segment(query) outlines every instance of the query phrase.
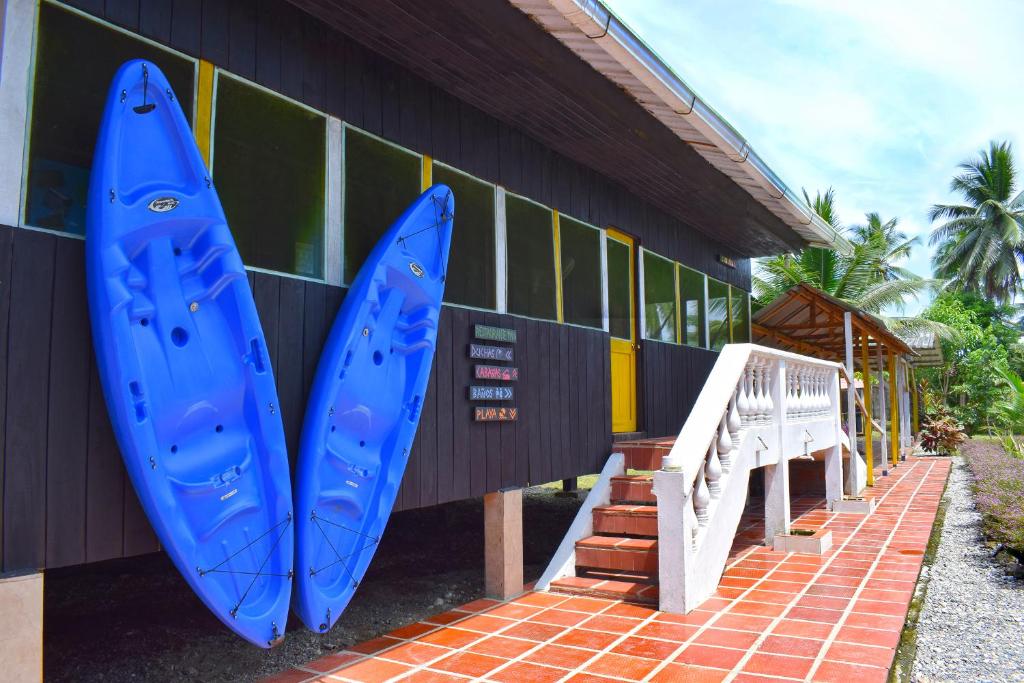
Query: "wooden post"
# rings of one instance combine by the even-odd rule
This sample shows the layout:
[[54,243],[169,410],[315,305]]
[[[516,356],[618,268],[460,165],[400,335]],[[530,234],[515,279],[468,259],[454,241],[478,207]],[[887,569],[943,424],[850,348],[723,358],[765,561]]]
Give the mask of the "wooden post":
[[864,432],[865,436],[865,446],[867,485],[874,486],[873,461],[873,424],[871,376],[869,349],[869,338],[867,332],[861,331],[861,353],[863,381],[863,391],[864,403],[866,411]]
[[517,488],[484,495],[485,550],[485,590],[488,597],[505,600],[523,593],[522,489]]
[[880,462],[883,468],[883,476],[888,475],[888,466],[889,462],[886,454],[888,447],[888,430],[886,417],[887,387],[885,373],[885,364],[883,358],[883,349],[881,343],[876,346],[877,354],[879,389],[879,425],[882,429],[880,436]]
[[897,376],[896,355],[892,350],[888,350],[888,364],[889,378],[888,382],[889,394],[890,416],[890,437],[889,441],[891,461],[892,466],[897,467],[899,460],[899,409],[897,401]]
[[919,387],[916,380],[916,369],[911,368],[911,380],[910,385],[912,408],[913,434],[915,440],[920,430],[919,407],[919,397],[918,395]]
[[5,680],[43,681],[43,572],[27,572],[22,573],[0,574],[0,612],[3,616],[0,626],[0,661],[4,664],[0,677]]
[[573,478],[562,479],[562,490],[564,493],[577,492],[577,478],[573,477]]
[[[849,475],[849,493],[854,496],[859,494],[865,483],[864,467],[861,462],[857,443],[856,414],[857,408],[854,375],[853,327],[851,313],[847,311],[844,316],[845,358],[848,378],[847,399],[847,428],[850,446]],[[838,408],[838,390],[836,394]]]

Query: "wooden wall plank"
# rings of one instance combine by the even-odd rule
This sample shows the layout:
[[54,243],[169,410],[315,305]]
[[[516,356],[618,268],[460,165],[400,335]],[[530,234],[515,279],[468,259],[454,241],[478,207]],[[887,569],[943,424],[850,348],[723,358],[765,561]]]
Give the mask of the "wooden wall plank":
[[[289,4],[284,4],[281,11],[282,23],[281,37],[282,43],[280,72],[281,76],[281,91],[285,96],[299,100],[304,99],[304,91],[305,53],[314,49],[316,44],[305,42],[303,19],[304,15],[299,9]],[[306,100],[307,104],[314,106],[310,101]]]
[[57,239],[56,251],[49,375],[49,389],[46,446],[46,567],[61,567],[85,562],[86,487],[88,429],[89,369],[92,352],[85,284],[84,257],[84,243],[78,240]]
[[436,502],[442,503],[457,499],[454,493],[456,480],[454,446],[455,418],[453,408],[456,404],[455,393],[463,388],[453,382],[453,354],[458,351],[453,347],[453,314],[451,308],[443,306],[440,315],[436,350],[434,362],[436,372],[433,380],[437,385],[437,394],[434,407],[436,414]]
[[231,0],[229,12],[228,31],[228,59],[227,68],[236,75],[252,80],[256,80],[257,5],[249,0]]
[[271,366],[277,381],[280,288],[283,278],[260,272],[252,272],[253,279],[252,290],[257,311],[264,334]]
[[201,55],[203,4],[202,0],[174,0],[171,13],[169,45],[195,58]]
[[124,485],[124,468],[110,421],[95,360],[90,358],[89,405],[89,428],[87,454],[86,506],[86,562],[93,562],[118,557],[123,553]]
[[[10,331],[9,316],[11,301],[11,276],[13,261],[13,249],[15,229],[0,226],[0,445],[6,442],[6,417],[9,335]],[[2,535],[4,514],[2,500],[5,482],[4,469],[6,449],[0,455],[0,567],[3,567],[3,550]]]
[[289,460],[293,470],[298,454],[299,437],[305,408],[303,385],[305,368],[303,360],[304,346],[304,304],[305,282],[292,278],[280,278],[279,292],[277,350],[274,370],[280,404],[281,416],[284,427]]
[[321,354],[332,320],[326,319],[325,304],[326,286],[320,283],[306,282],[303,300],[304,309],[302,319],[303,332],[302,365],[302,387],[303,405],[305,405],[314,378]]
[[124,472],[122,478],[124,505],[123,530],[123,545],[121,553],[124,556],[130,556],[157,551],[160,546],[155,534],[142,507],[135,490],[128,475]]
[[4,571],[43,566],[45,562],[46,491],[46,449],[49,358],[54,268],[57,238],[52,235],[28,231],[17,231],[14,239],[8,345],[6,394],[6,430],[4,446],[3,537]]
[[139,27],[139,0],[105,0],[105,17],[110,21],[132,31],[137,31]]
[[230,6],[226,0],[206,0],[202,4],[201,45],[201,57],[216,65],[227,68],[230,63]]
[[139,32],[143,35],[162,43],[169,44],[171,40],[172,17],[174,6],[174,0],[138,0],[139,14]]
[[477,479],[475,475],[483,461],[483,452],[478,437],[478,426],[471,421],[471,403],[468,399],[467,387],[471,380],[471,370],[466,351],[470,342],[471,332],[470,312],[465,309],[449,308],[452,317],[451,330],[453,404],[452,405],[453,463],[453,495],[456,500],[471,496],[473,492],[482,490],[476,487]]
[[[257,8],[255,15],[256,27],[255,50],[255,79],[257,83],[273,90],[282,91],[281,80],[283,6],[276,0],[257,0],[255,4]],[[288,51],[295,53],[294,49]]]

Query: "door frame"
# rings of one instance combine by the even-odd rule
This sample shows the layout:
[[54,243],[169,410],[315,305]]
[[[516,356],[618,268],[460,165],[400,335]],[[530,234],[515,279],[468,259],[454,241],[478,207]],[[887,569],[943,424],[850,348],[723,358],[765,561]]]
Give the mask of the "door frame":
[[[641,382],[640,367],[640,325],[639,294],[640,290],[638,257],[639,251],[639,240],[636,236],[615,227],[607,226],[605,230],[605,239],[612,239],[628,246],[630,250],[629,266],[630,270],[630,293],[631,313],[630,330],[633,361],[634,423],[631,430],[616,431],[614,421],[614,411],[612,417],[612,433],[626,433],[638,431],[641,423],[641,415],[640,386]],[[609,328],[610,354],[612,343],[626,341],[611,335],[609,321]]]

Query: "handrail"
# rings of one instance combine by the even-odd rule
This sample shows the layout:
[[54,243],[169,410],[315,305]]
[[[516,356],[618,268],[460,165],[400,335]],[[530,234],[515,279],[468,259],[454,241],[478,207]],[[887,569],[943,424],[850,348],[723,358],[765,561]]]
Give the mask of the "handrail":
[[685,458],[685,451],[700,451],[700,444],[709,444],[718,431],[722,414],[732,399],[742,376],[752,355],[760,355],[779,360],[790,360],[803,364],[831,368],[842,368],[839,363],[813,358],[754,344],[729,344],[722,350],[674,444],[668,455],[663,458],[662,469],[669,471],[684,471],[686,482],[692,482],[697,476],[701,463],[701,458]]
[[860,408],[862,414],[873,426],[877,430],[881,433],[885,431],[869,414],[862,397],[857,391],[853,381],[848,374],[845,367],[840,365],[840,371],[842,375],[847,382],[849,386],[853,387],[853,393],[856,405]]

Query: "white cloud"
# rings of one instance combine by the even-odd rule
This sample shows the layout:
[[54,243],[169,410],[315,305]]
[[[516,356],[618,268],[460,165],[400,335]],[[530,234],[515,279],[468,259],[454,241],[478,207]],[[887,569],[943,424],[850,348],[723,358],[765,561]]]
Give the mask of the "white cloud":
[[[704,97],[746,136],[756,150],[794,189],[835,187],[842,220],[856,224],[868,210],[899,217],[904,228],[927,243],[929,205],[953,200],[947,187],[957,165],[993,139],[1010,139],[1024,159],[1024,140],[1017,125],[1024,107],[1024,93],[1017,86],[1024,47],[1017,34],[1024,23],[1024,3],[905,0],[867,0],[832,2],[817,0],[692,0],[685,3],[669,0],[608,0],[615,11]],[[907,265],[920,275],[929,275],[930,250],[923,245]]]

